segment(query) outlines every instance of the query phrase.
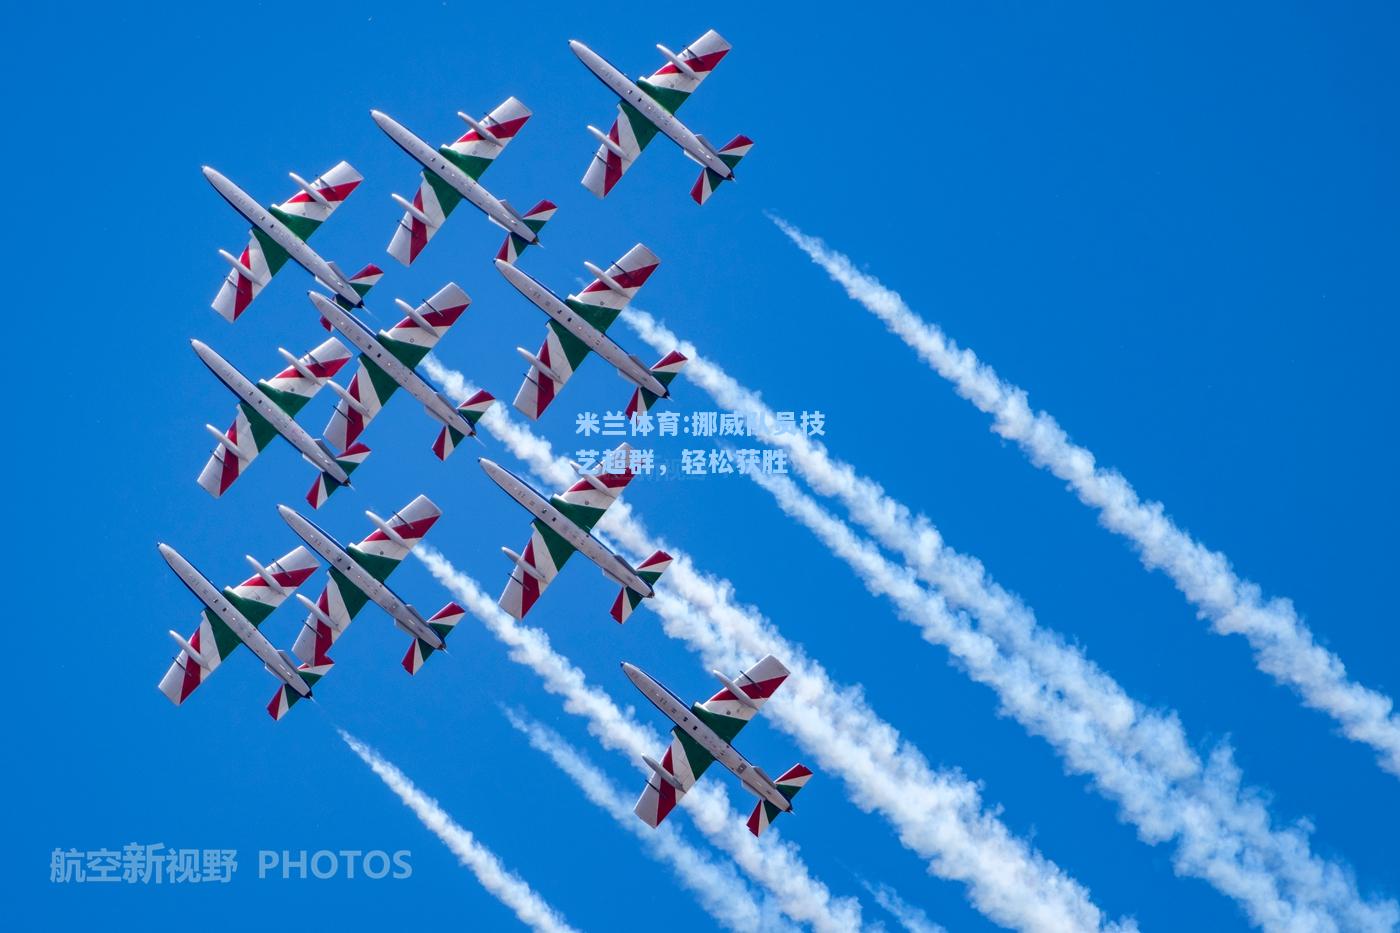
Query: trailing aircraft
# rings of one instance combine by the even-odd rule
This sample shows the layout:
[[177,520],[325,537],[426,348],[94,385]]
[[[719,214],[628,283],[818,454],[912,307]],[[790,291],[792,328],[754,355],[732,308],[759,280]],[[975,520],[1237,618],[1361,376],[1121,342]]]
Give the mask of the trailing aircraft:
[[717,761],[736,775],[744,787],[759,798],[746,824],[755,837],[761,834],[779,814],[793,811],[791,800],[810,778],[813,772],[799,763],[775,779],[747,760],[730,743],[787,677],[790,672],[771,654],[732,680],[717,671],[712,672],[724,687],[708,700],[688,707],[671,692],[633,664],[623,662],[623,670],[635,686],[675,724],[672,741],[660,762],[644,756],[643,761],[652,773],[634,811],[647,824],[656,828],[713,762]]

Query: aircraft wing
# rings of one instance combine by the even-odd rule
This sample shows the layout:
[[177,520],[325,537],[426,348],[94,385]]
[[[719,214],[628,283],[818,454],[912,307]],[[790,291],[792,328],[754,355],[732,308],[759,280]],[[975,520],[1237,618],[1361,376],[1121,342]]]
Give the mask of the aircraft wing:
[[[205,609],[201,614],[198,628],[188,640],[189,645],[201,656],[198,661],[183,648],[159,683],[159,688],[174,704],[179,705],[243,642],[212,610]],[[255,626],[259,625],[299,586],[314,572],[319,564],[305,547],[299,546],[267,568],[280,590],[272,588],[260,574],[256,574],[237,586],[224,588],[224,596]]]
[[[368,596],[332,567],[325,587],[316,602],[316,611],[309,613],[293,646],[293,653],[306,665],[320,666],[326,662],[329,649],[368,601]],[[365,538],[347,548],[349,555],[379,581],[384,582],[439,518],[440,510],[428,497],[420,495],[385,521],[399,541],[377,528]]]
[[[467,309],[471,300],[456,283],[449,283],[430,298],[419,304],[412,315],[407,315],[391,328],[378,332],[377,339],[388,351],[410,368],[414,368]],[[353,402],[341,397],[324,432],[328,442],[342,450],[354,444],[399,385],[379,365],[365,355],[360,355],[356,374],[349,383],[348,394]]]
[[[405,265],[411,265],[462,199],[458,191],[433,172],[426,169],[422,174],[419,188],[412,201],[414,211],[406,211],[389,244],[388,253]],[[532,114],[517,98],[510,97],[478,122],[487,130],[490,138],[485,138],[473,127],[454,142],[441,146],[439,151],[442,155],[474,180],[478,179],[527,122]]]
[[[362,177],[348,162],[342,161],[308,184],[318,197],[301,190],[282,203],[272,206],[271,213],[294,234],[306,241],[362,181]],[[231,269],[212,304],[213,309],[230,321],[236,320],[276,272],[280,270],[288,258],[287,252],[256,227],[250,231],[250,240],[237,260],[245,272]]]
[[[581,318],[599,332],[605,332],[658,266],[659,258],[643,244],[636,244],[621,258],[603,271],[611,283],[596,277],[580,292],[567,298],[564,302]],[[532,362],[513,405],[530,419],[538,419],[590,352],[586,344],[552,318],[548,323],[545,340],[536,356],[541,367]]]
[[[219,443],[199,477],[198,483],[216,498],[220,497],[277,434],[272,425],[250,405],[240,400],[236,410],[235,420],[224,435],[227,443]],[[349,351],[336,338],[330,338],[298,360],[299,367],[291,364],[271,379],[260,380],[257,387],[273,402],[293,418],[309,402],[327,381],[338,373],[350,357]]]
[[[585,187],[601,198],[606,196],[658,132],[654,125],[629,104],[619,102],[618,115],[608,134],[611,145],[601,144],[581,181]],[[649,76],[638,80],[638,86],[670,113],[675,113],[727,53],[730,49],[729,43],[711,29],[676,56],[689,70],[689,74],[670,61]]]
[[[733,682],[747,698],[748,703],[740,702],[727,686],[706,701],[692,705],[692,712],[727,742],[731,742],[787,677],[790,672],[770,654],[738,676]],[[650,826],[656,827],[671,811],[713,760],[713,756],[677,727],[670,746],[660,762],[662,769],[674,779],[674,783],[653,772],[635,808],[637,815]]]

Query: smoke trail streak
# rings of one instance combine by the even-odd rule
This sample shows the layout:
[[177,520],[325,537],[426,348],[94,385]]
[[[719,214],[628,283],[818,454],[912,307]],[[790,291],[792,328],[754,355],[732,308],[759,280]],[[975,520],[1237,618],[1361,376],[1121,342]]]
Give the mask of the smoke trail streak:
[[[652,538],[625,502],[616,502],[599,525],[632,552],[644,554],[663,546],[675,559],[653,603],[669,634],[686,642],[710,667],[738,670],[768,652],[780,657],[792,672],[784,688],[765,707],[765,715],[812,754],[822,769],[842,776],[851,799],[861,810],[879,812],[897,831],[902,844],[928,860],[931,874],[966,884],[970,902],[980,912],[1001,925],[1022,930],[1055,931],[1134,928],[1109,921],[1080,884],[1017,837],[982,803],[977,786],[955,771],[934,769],[923,755],[869,707],[859,687],[839,685],[801,647],[785,640],[771,623],[753,610],[733,604],[730,585],[700,573],[685,554]],[[517,422],[500,406],[494,406],[481,423],[548,484],[563,486],[573,481],[573,471],[564,459],[555,457],[548,442]],[[428,357],[428,373],[457,396],[475,391],[459,374]]]
[[1340,657],[1316,643],[1314,636],[1287,598],[1265,599],[1259,586],[1236,575],[1224,553],[1209,550],[1168,518],[1163,503],[1143,500],[1119,472],[1097,466],[1093,453],[1071,441],[1062,427],[1046,411],[1032,412],[1024,390],[1004,381],[970,350],[960,348],[936,326],[919,318],[898,295],[856,268],[848,258],[775,216],[777,226],[854,299],[874,314],[974,406],[993,417],[993,430],[1016,442],[1033,462],[1069,484],[1085,504],[1098,511],[1101,524],[1132,542],[1146,568],[1163,570],[1218,634],[1242,633],[1250,644],[1258,668],[1298,694],[1305,705],[1330,715],[1349,739],[1372,746],[1383,769],[1400,777],[1400,720],[1391,697],[1350,680]]
[[506,869],[492,852],[479,843],[471,832],[457,824],[439,804],[416,787],[408,777],[369,746],[343,730],[337,730],[347,745],[457,858],[460,864],[472,871],[484,888],[515,913],[522,923],[541,933],[574,933],[574,929],[520,877]]
[[[661,735],[641,726],[618,706],[604,690],[588,684],[582,672],[567,659],[555,651],[543,631],[521,624],[502,610],[471,577],[456,569],[441,553],[423,543],[414,551],[433,574],[509,649],[510,658],[536,672],[547,691],[563,698],[565,711],[585,718],[589,731],[607,748],[623,753],[640,770],[642,755],[655,756],[667,741]],[[793,919],[823,931],[846,931],[860,928],[859,905],[851,898],[834,898],[824,884],[812,876],[795,846],[772,831],[761,840],[750,835],[740,814],[733,810],[721,785],[709,782],[693,788],[684,799],[684,807],[701,831],[731,856],[748,875],[772,894],[777,905]],[[629,808],[629,820],[643,826]]]

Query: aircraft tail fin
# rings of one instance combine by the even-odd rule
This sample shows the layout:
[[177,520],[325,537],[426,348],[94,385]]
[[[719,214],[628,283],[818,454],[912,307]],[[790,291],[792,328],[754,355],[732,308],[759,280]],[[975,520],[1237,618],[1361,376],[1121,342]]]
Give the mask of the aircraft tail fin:
[[[465,610],[454,602],[450,602],[427,621],[428,626],[437,634],[444,644],[448,636],[465,614]],[[435,647],[415,637],[402,661],[402,666],[411,675],[416,674],[423,664],[435,651]]]
[[[379,267],[371,263],[347,279],[352,288],[359,296],[362,302],[368,293],[379,281],[382,277],[383,273]],[[333,299],[343,307],[347,307],[347,302],[337,294]],[[326,330],[331,330],[330,323],[323,317],[320,322]]]
[[[643,561],[636,569],[638,576],[648,584],[654,587],[661,576],[672,562],[671,556],[663,551],[658,550]],[[625,622],[633,611],[645,597],[629,587],[623,586],[613,605],[611,612],[612,617],[620,624]]]
[[[286,684],[281,684],[267,707],[268,712],[274,720],[280,721],[287,713],[303,696]],[[308,688],[313,688],[316,683],[329,672],[334,663],[329,657],[323,655],[313,663],[304,663],[297,666],[296,671]]]
[[[473,428],[495,401],[494,396],[484,390],[480,390],[457,406],[457,410]],[[438,435],[433,445],[433,453],[441,460],[445,461],[465,435],[451,427],[445,425]]]
[[[307,501],[313,509],[319,509],[329,496],[344,485],[328,473],[320,472],[306,496]],[[366,445],[357,442],[349,447],[342,453],[334,458],[348,477],[368,456],[371,451]]]
[[[806,784],[813,772],[802,764],[796,764],[774,781],[780,793],[790,801]],[[757,837],[783,812],[766,800],[760,799],[747,820],[747,827]]]
[[[554,203],[546,199],[541,201],[520,219],[538,236],[543,227],[552,219],[557,209]],[[522,251],[532,243],[513,233],[508,233],[497,255],[497,258],[513,265]],[[535,243],[540,242],[536,238]]]
[[[719,157],[732,171],[748,153],[753,144],[752,140],[742,134],[737,136],[716,153]],[[702,205],[707,201],[715,189],[727,179],[708,168],[703,168],[691,191],[693,200]]]
[[[661,385],[667,388],[689,359],[678,351],[673,350],[648,369]],[[625,412],[629,420],[636,414],[647,412],[660,397],[649,390],[639,387],[634,392]]]

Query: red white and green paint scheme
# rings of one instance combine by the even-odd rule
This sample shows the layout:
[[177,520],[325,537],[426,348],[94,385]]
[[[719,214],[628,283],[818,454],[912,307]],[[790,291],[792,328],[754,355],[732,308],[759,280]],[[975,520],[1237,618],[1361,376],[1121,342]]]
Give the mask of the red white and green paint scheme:
[[307,241],[362,181],[362,177],[349,163],[342,161],[309,183],[295,173],[289,173],[299,190],[286,201],[265,208],[215,169],[205,166],[202,173],[221,196],[253,225],[248,244],[238,258],[221,249],[219,254],[231,268],[212,304],[213,309],[230,322],[236,320],[272,278],[290,259],[297,262],[351,307],[359,307],[361,298],[348,279],[335,264],[322,258],[307,245]]
[[564,492],[547,499],[522,479],[489,459],[479,460],[487,475],[533,515],[530,539],[521,555],[503,546],[502,551],[514,565],[498,605],[516,619],[523,619],[575,551],[581,551],[601,569],[604,575],[622,587],[613,605],[612,617],[621,624],[641,600],[653,595],[655,585],[672,560],[665,552],[657,551],[635,568],[596,538],[591,531],[637,472],[631,448],[625,443],[600,461],[598,472],[589,472],[574,464],[579,480]]
[[687,358],[673,351],[651,368],[617,344],[605,333],[659,265],[659,259],[645,245],[637,244],[605,271],[586,261],[583,265],[594,278],[580,292],[561,299],[528,274],[513,265],[497,259],[496,266],[503,276],[520,292],[548,316],[545,339],[536,355],[518,346],[517,353],[530,365],[513,405],[533,421],[539,418],[591,351],[596,353],[616,368],[619,374],[647,393],[644,399],[635,395],[630,409],[640,404],[644,410],[657,399],[669,397],[668,386]]
[[219,442],[199,478],[199,484],[215,498],[221,497],[274,438],[281,436],[319,471],[317,484],[337,488],[348,483],[349,474],[368,456],[369,448],[356,444],[337,456],[324,442],[313,437],[294,420],[300,411],[334,377],[350,358],[349,351],[333,337],[299,358],[279,347],[287,367],[272,378],[252,383],[221,356],[197,339],[190,342],[207,367],[240,399],[233,422],[226,432],[207,424],[205,428]]
[[457,115],[470,127],[459,139],[435,149],[392,118],[379,111],[371,111],[372,118],[391,139],[424,167],[421,183],[411,202],[396,193],[390,196],[406,211],[388,247],[388,253],[406,266],[412,264],[458,204],[465,200],[477,207],[508,234],[497,256],[513,263],[521,250],[537,242],[540,230],[554,215],[556,205],[544,199],[524,215],[516,211],[506,200],[495,197],[479,183],[479,178],[531,118],[531,111],[512,96],[479,121],[460,111]]
[[658,826],[715,760],[735,774],[746,789],[760,798],[746,823],[754,836],[760,835],[779,814],[792,811],[791,800],[813,774],[799,763],[774,780],[734,749],[731,742],[789,675],[785,666],[770,654],[732,680],[717,671],[712,672],[723,688],[708,700],[688,707],[671,692],[636,666],[623,662],[623,670],[636,687],[675,723],[671,743],[660,762],[647,758],[642,759],[652,773],[634,811],[648,826]]
[[178,707],[242,644],[247,644],[258,660],[297,697],[308,696],[321,671],[314,668],[299,669],[288,653],[276,649],[259,630],[261,623],[319,567],[309,550],[299,546],[266,568],[251,557],[246,558],[255,573],[239,585],[219,589],[170,546],[161,543],[157,548],[169,566],[205,606],[194,634],[187,640],[173,631],[168,634],[180,649],[158,687]]
[[[455,406],[417,372],[416,367],[468,308],[471,299],[454,283],[449,283],[416,307],[398,298],[396,302],[406,316],[390,328],[375,333],[345,309],[315,292],[309,293],[320,314],[360,351],[357,371],[346,390],[338,392],[340,399],[324,432],[329,444],[345,450],[357,446],[361,434],[400,386],[421,403],[442,426],[431,448],[438,459],[445,460],[464,437],[475,434],[477,423],[494,401],[494,397],[482,390]],[[307,498],[316,507],[318,491],[315,487]]]
[[[357,543],[345,547],[318,526],[286,506],[279,506],[280,514],[300,537],[330,564],[326,585],[316,602],[299,595],[298,599],[309,612],[292,650],[301,663],[297,671],[316,671],[323,676],[334,663],[327,653],[363,607],[373,600],[413,639],[401,664],[409,674],[415,674],[430,655],[444,647],[446,638],[465,613],[461,607],[451,601],[427,620],[386,586],[386,580],[440,517],[440,509],[422,494],[386,520],[369,511],[365,513],[376,529]],[[280,720],[301,697],[283,687],[266,707],[274,719]]]
[[692,199],[702,205],[718,185],[734,178],[734,169],[753,144],[747,136],[739,135],[722,147],[715,147],[702,135],[692,132],[674,116],[676,112],[730,50],[730,44],[712,29],[678,54],[659,44],[657,48],[668,62],[649,76],[632,82],[620,71],[582,43],[572,39],[570,45],[579,60],[619,97],[618,114],[608,134],[590,125],[587,130],[601,143],[581,183],[601,199],[607,195],[657,134],[665,135],[678,145],[687,156],[701,166],[701,173],[691,190]]

